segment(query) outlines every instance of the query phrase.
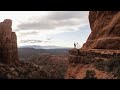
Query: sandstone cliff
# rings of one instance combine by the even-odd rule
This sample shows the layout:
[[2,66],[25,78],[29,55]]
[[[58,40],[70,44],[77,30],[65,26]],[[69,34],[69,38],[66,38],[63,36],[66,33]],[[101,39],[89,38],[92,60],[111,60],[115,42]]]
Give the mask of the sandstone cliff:
[[6,19],[2,22],[0,22],[0,62],[7,64],[18,64],[19,62],[18,56],[17,43],[17,38],[15,32],[12,32],[12,27],[11,29],[12,25],[12,20],[8,19]]
[[119,27],[120,29],[120,12],[118,11],[91,11],[89,14],[89,18],[90,26],[92,31],[87,41],[83,46],[82,49],[117,49],[115,50],[120,49],[120,32]]
[[68,79],[96,79],[113,79],[120,78],[120,72],[119,74],[120,68],[120,29],[119,31],[120,25],[120,12],[118,11],[90,11],[89,14],[89,20],[91,29],[91,33],[86,42],[80,50],[74,49],[69,51],[69,64],[67,73],[65,78]]

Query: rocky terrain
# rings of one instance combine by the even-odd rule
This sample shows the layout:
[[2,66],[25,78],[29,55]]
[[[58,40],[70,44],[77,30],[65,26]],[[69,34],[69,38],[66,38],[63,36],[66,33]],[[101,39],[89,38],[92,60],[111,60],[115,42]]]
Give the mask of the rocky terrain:
[[[68,78],[71,79],[84,79],[86,76],[87,78],[90,77],[91,79],[91,75],[93,75],[92,78],[95,79],[93,78],[100,79],[115,79],[120,77],[119,73],[118,73],[120,70],[119,65],[120,67],[120,50],[99,50],[95,49],[87,50],[81,50],[73,49],[75,50],[70,50],[69,53],[69,65],[68,70],[66,76],[67,80]],[[87,76],[87,72],[90,72],[88,75]],[[92,72],[94,72],[94,75],[91,73]]]
[[65,79],[120,79],[120,41],[120,29],[119,31],[120,25],[119,23],[120,19],[120,12],[118,11],[90,11],[89,14],[89,20],[91,29],[91,33],[86,42],[80,50],[76,49],[70,50],[69,53],[69,64],[68,68]]
[[69,56],[63,55],[58,55],[60,56],[52,55],[53,56],[46,54],[43,54],[35,56],[29,60],[20,61],[20,64],[18,65],[12,65],[14,64],[10,65],[1,63],[0,66],[0,79],[64,79],[65,74],[67,69],[68,63],[67,65],[68,60],[67,57]]
[[68,65],[68,55],[66,54],[67,55],[63,54],[58,55],[44,54],[40,54],[36,56],[35,56],[29,60],[23,61],[26,62],[32,62],[30,63],[35,64],[42,67],[43,68],[41,69],[46,71],[48,75],[52,77],[52,79],[64,79],[67,69]]
[[39,66],[35,64],[27,63],[23,63],[22,61],[21,65],[17,66],[16,65],[12,65],[0,64],[0,79],[50,79],[51,77],[45,72],[47,71],[45,71]]

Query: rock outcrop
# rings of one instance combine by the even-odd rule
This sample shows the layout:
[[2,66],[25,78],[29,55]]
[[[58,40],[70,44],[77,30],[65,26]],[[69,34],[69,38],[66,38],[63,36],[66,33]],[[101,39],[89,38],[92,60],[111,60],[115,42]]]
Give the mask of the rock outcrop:
[[80,50],[76,49],[70,50],[69,53],[69,64],[67,73],[65,78],[68,79],[91,79],[91,77],[95,79],[115,79],[120,78],[120,73],[119,75],[120,67],[120,30],[120,11],[90,11],[89,14],[89,20],[91,29],[91,33],[86,42]]
[[89,14],[89,18],[90,26],[92,31],[87,41],[83,46],[82,49],[111,49],[115,50],[116,48],[116,50],[120,49],[120,29],[119,31],[120,27],[120,12],[118,11],[90,11]]
[[6,19],[2,22],[0,22],[0,62],[7,64],[18,64],[19,63],[17,45],[17,38],[15,32],[12,32],[12,20],[8,19]]
[[[116,60],[117,59],[118,61],[116,62],[119,62],[120,60],[120,50],[100,50],[96,49],[86,50],[88,49],[84,50],[80,50],[74,49],[72,50],[70,50],[69,53],[69,59],[68,57],[69,63],[68,70],[65,78],[68,79],[84,79],[86,77],[86,73],[89,69],[89,71],[93,70],[95,73],[96,80],[97,79],[114,79],[118,78],[113,75],[115,74],[113,74],[109,71],[110,72],[106,72],[106,69],[109,69],[114,67],[114,65],[117,66],[114,63],[112,67],[112,65],[109,65],[109,67],[106,67],[106,65],[104,63],[106,61],[112,60],[112,62]],[[100,69],[96,67],[99,66],[101,68],[105,68],[105,71],[104,69]],[[101,66],[100,63],[103,62],[103,64]],[[119,63],[116,64],[119,65],[120,65]]]

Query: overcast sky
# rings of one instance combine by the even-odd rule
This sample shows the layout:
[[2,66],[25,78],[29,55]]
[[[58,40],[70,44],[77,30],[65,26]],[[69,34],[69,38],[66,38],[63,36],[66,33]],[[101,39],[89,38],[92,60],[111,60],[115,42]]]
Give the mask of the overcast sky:
[[0,11],[0,21],[2,21],[5,19],[12,19],[13,23],[12,27],[14,32],[16,32],[18,41],[18,46],[31,45],[50,46],[48,45],[56,46],[69,47],[73,47],[73,43],[76,42],[77,42],[82,46],[83,43],[87,41],[86,40],[88,37],[90,33],[90,30],[88,18],[88,11]]

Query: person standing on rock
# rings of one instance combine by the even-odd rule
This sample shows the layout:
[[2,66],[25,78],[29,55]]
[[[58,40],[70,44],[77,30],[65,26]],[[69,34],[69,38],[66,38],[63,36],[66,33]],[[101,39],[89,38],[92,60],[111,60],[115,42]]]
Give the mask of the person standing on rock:
[[76,44],[74,42],[74,49],[76,49]]

